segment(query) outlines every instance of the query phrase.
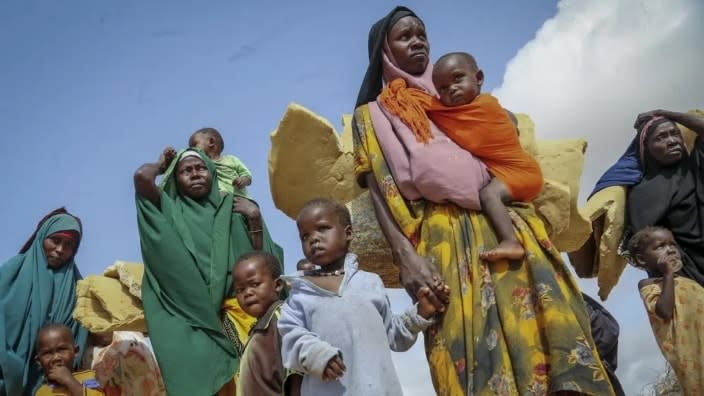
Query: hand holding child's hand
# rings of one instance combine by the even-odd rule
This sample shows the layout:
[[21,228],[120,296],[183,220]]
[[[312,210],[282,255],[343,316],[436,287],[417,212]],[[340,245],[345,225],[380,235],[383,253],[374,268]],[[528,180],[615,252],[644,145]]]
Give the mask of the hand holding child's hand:
[[433,278],[432,290],[444,305],[444,307],[438,311],[444,312],[447,305],[449,305],[449,297],[450,289],[444,281],[443,279],[436,275]]
[[346,368],[342,359],[341,355],[337,355],[329,360],[325,368],[323,373],[322,380],[335,380],[343,376]]
[[[434,315],[439,311],[431,301],[430,296],[432,292],[430,288],[426,287],[420,287],[417,297],[418,307],[417,306],[418,315],[426,319],[428,319]],[[449,288],[445,285],[444,285],[438,289],[443,293],[449,294]],[[436,290],[436,296],[438,293]],[[444,312],[444,309],[441,311]]]
[[61,365],[55,365],[46,373],[46,377],[49,381],[65,387],[70,387],[70,386],[78,383],[74,377],[72,373],[68,367]]
[[166,171],[171,163],[175,158],[177,154],[176,150],[172,147],[165,148],[160,157],[158,163],[159,169],[159,173],[162,174]]
[[[444,312],[449,302],[449,295],[450,289],[439,276],[433,276],[432,290],[428,287],[421,287],[417,295],[418,307],[418,314],[427,320],[437,312]],[[443,305],[439,310],[431,301],[429,296],[433,293]]]

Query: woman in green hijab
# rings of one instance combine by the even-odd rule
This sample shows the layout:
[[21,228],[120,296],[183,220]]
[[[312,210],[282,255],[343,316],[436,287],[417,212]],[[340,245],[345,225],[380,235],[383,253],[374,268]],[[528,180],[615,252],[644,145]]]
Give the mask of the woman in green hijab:
[[[268,251],[282,259],[282,251],[270,238],[265,228],[257,205],[248,199],[218,192],[215,164],[199,149],[190,149],[176,153],[172,148],[166,148],[157,163],[145,164],[138,169],[134,176],[141,247],[145,268],[145,276],[142,286],[142,295],[148,330],[169,396],[212,396],[230,384],[239,363],[239,352],[225,334],[220,319],[220,309],[224,299],[231,293],[231,279],[230,268],[240,255],[254,249]],[[157,185],[155,179],[159,174],[163,174],[161,185]]]
[[76,303],[75,285],[81,276],[74,262],[74,257],[80,242],[82,230],[80,220],[67,212],[63,207],[51,212],[40,221],[34,233],[25,244],[17,255],[0,265],[0,396],[18,396],[33,395],[35,390],[42,383],[42,370],[35,361],[35,342],[39,330],[45,323],[58,323],[66,325],[71,328],[77,344],[82,348],[88,333],[71,317]]

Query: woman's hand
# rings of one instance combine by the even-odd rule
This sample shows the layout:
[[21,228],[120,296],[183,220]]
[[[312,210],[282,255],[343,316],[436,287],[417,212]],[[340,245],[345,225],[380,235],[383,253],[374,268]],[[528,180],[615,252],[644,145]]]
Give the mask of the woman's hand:
[[258,206],[252,201],[246,198],[235,196],[233,199],[233,213],[240,213],[249,220],[252,219],[257,220],[261,220],[261,213]]
[[638,114],[634,123],[634,128],[639,129],[649,120],[654,117],[661,116],[664,111],[665,110],[657,109]]
[[158,175],[163,174],[177,155],[176,150],[172,147],[168,147],[163,150],[157,163],[147,163],[138,168],[133,177],[136,194],[152,202],[155,206],[160,207],[160,196],[161,192],[155,181]]
[[254,250],[261,250],[263,246],[263,223],[259,207],[253,201],[246,198],[236,196],[233,200],[233,213],[240,213],[246,218],[247,222],[248,232],[251,243]]
[[430,292],[426,294],[427,301],[433,305],[437,312],[444,312],[449,304],[449,290],[442,280],[434,265],[424,258],[414,252],[408,252],[403,257],[393,258],[399,264],[400,270],[400,279],[401,283],[411,297],[415,300],[420,293],[422,288],[428,288]]
[[159,174],[163,174],[167,170],[171,163],[175,158],[177,154],[176,150],[172,147],[166,147],[160,156],[158,163]]

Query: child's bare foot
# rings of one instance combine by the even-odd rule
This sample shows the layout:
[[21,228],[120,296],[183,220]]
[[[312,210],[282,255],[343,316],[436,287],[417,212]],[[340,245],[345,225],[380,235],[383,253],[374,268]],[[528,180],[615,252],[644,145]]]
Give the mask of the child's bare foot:
[[516,260],[523,258],[525,254],[525,250],[518,241],[501,241],[496,248],[479,254],[481,259],[493,262],[503,259]]

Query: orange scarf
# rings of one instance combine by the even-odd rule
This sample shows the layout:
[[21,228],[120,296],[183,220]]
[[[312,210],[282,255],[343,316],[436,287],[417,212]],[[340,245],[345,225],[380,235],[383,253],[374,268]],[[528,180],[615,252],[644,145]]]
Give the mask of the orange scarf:
[[479,142],[470,138],[477,138],[465,132],[478,128],[482,128],[482,135],[497,136],[516,135],[516,129],[505,111],[494,97],[488,94],[478,95],[471,103],[459,106],[449,107],[442,104],[438,99],[422,90],[407,87],[406,82],[402,79],[396,79],[387,85],[379,96],[378,101],[391,113],[399,117],[403,123],[409,127],[419,142],[427,143],[433,136],[430,127],[430,119],[444,132],[462,147],[471,151],[476,155],[481,157],[483,153],[474,151],[478,149]]

